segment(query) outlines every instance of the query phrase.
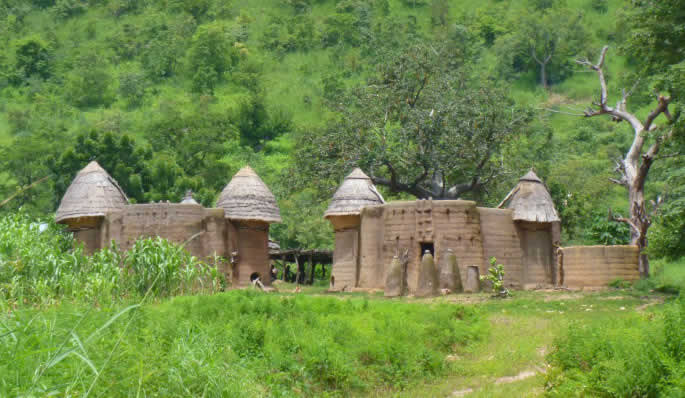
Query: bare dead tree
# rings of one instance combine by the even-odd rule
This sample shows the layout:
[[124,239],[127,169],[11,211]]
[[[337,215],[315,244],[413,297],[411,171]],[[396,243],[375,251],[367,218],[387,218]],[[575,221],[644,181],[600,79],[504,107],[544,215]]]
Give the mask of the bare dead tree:
[[[608,105],[607,85],[603,69],[608,46],[604,46],[595,65],[586,59],[577,59],[576,63],[584,66],[597,73],[600,85],[600,101],[595,103],[584,112],[584,117],[592,117],[602,115],[608,115],[616,122],[627,122],[631,127],[634,133],[633,143],[623,158],[615,161],[616,165],[615,170],[619,177],[610,179],[610,181],[626,188],[630,205],[629,216],[625,217],[609,214],[612,220],[629,224],[631,231],[631,244],[637,245],[640,250],[639,269],[642,277],[649,277],[649,264],[647,255],[645,251],[648,245],[647,234],[653,216],[659,204],[655,203],[649,212],[646,207],[644,195],[644,186],[648,173],[664,143],[673,137],[674,130],[670,122],[674,119],[668,109],[671,98],[656,94],[657,105],[646,117],[643,122],[634,114],[627,111],[627,100],[632,91],[623,90],[621,97],[613,108]],[[662,126],[657,126],[654,122],[662,113],[668,122]],[[653,139],[652,145],[646,146],[647,139]]]

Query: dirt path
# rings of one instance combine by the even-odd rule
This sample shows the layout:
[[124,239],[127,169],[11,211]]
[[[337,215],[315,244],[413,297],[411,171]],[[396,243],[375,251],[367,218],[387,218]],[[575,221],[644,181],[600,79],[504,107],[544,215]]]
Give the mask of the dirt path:
[[[497,378],[494,383],[497,385],[504,384],[508,384],[524,380],[535,376],[541,373],[545,373],[543,368],[538,369],[526,370],[521,372],[514,376],[508,376]],[[454,397],[460,397],[468,395],[476,391],[472,388],[468,388],[466,389],[458,390],[453,392],[452,395]]]

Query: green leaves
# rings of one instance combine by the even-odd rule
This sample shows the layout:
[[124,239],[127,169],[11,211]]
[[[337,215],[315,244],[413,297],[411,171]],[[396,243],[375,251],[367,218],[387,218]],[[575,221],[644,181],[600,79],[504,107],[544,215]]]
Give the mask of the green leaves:
[[220,21],[218,21],[199,26],[192,39],[188,52],[188,69],[191,74],[192,87],[195,92],[213,93],[215,87],[228,73],[238,60],[238,52],[233,45],[234,39],[228,25]]
[[511,295],[508,289],[504,287],[504,269],[503,265],[497,263],[496,257],[491,257],[489,261],[490,261],[490,266],[488,269],[488,274],[480,276],[480,280],[490,282],[492,290],[495,295],[494,297],[503,298],[509,297]]
[[119,300],[124,297],[149,295],[157,297],[219,290],[223,283],[223,275],[213,270],[215,264],[207,264],[191,256],[181,247],[162,239],[139,239],[125,256],[115,244],[88,256],[84,255],[82,248],[75,244],[71,234],[65,232],[61,226],[50,223],[41,224],[20,211],[16,214],[0,217],[0,298],[12,302],[24,302],[48,304],[68,298],[89,301],[104,301]]
[[493,87],[486,83],[470,81],[464,69],[458,67],[460,60],[453,60],[451,49],[417,45],[397,53],[389,53],[374,75],[366,83],[350,90],[333,104],[340,117],[330,120],[324,131],[312,131],[302,137],[297,158],[300,167],[318,178],[339,177],[356,165],[371,175],[375,183],[388,186],[393,192],[405,192],[421,198],[455,198],[469,192],[478,192],[502,169],[494,160],[501,147],[525,128],[531,116],[529,109],[517,107],[502,89]]

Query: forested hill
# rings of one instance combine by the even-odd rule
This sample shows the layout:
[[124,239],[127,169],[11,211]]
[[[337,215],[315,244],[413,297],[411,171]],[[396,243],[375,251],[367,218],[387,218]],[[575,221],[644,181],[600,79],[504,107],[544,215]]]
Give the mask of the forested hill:
[[[485,205],[496,205],[524,172],[533,166],[548,185],[564,218],[565,242],[614,243],[627,240],[627,229],[606,221],[607,208],[624,210],[628,204],[624,188],[608,184],[616,158],[624,154],[633,137],[629,127],[606,118],[577,117],[598,95],[598,77],[575,64],[575,58],[596,59],[603,44],[610,45],[607,62],[610,95],[618,96],[622,87],[634,90],[629,105],[642,116],[654,105],[648,79],[634,85],[639,68],[622,46],[631,28],[625,17],[631,2],[615,0],[81,0],[0,0],[0,200],[46,176],[50,178],[15,198],[0,210],[50,215],[76,171],[95,158],[118,180],[133,201],[179,200],[189,188],[204,205],[213,205],[219,191],[240,167],[249,163],[275,192],[284,220],[272,233],[285,246],[331,246],[332,233],[321,216],[340,179],[356,164],[387,177],[388,184],[378,188],[391,198],[447,195],[449,184],[460,197],[476,199]],[[648,188],[649,197],[669,191],[667,166],[655,165]],[[393,179],[394,169],[420,184]]]

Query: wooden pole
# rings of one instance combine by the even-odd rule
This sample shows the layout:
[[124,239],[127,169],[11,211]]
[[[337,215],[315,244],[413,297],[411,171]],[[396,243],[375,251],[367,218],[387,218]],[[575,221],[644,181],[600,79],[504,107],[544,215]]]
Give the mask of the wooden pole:
[[310,275],[308,284],[311,285],[313,285],[315,269],[315,265],[313,261],[313,253],[311,250],[309,255],[310,271]]
[[301,270],[298,253],[294,253],[294,257],[297,268],[296,275],[296,282],[298,285],[300,284]]

